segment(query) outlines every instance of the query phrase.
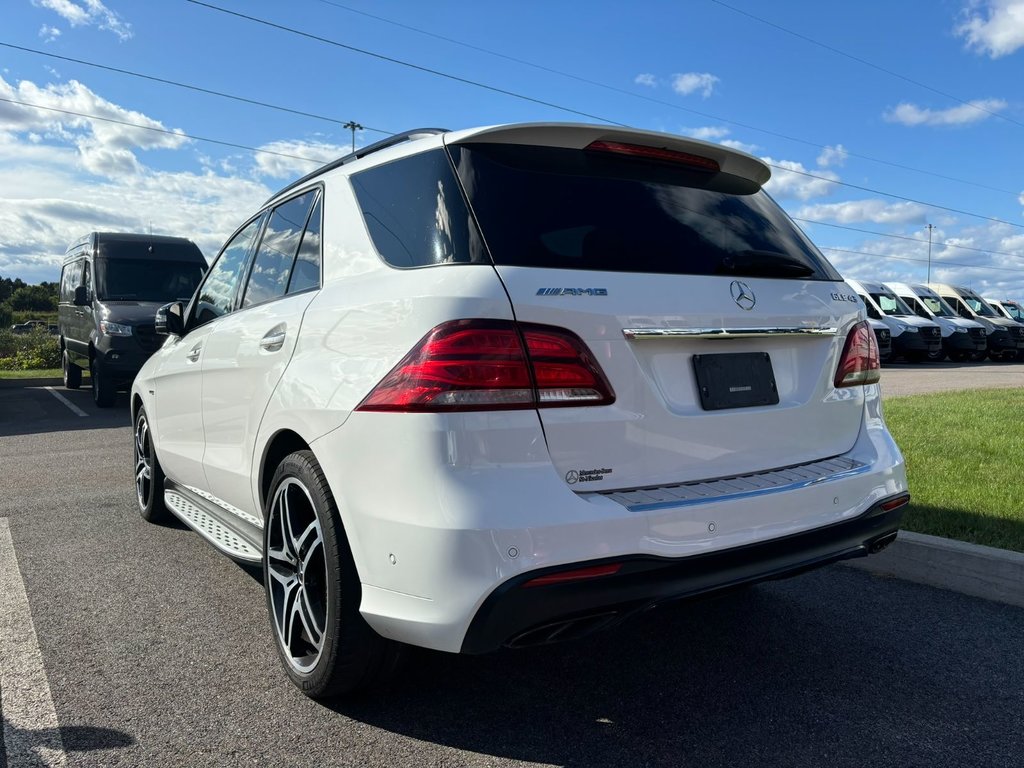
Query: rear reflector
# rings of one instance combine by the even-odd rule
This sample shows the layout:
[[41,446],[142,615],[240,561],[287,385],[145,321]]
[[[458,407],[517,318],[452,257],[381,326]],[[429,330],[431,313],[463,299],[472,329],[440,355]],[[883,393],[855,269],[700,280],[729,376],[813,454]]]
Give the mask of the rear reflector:
[[428,333],[361,403],[356,410],[411,412],[485,410],[498,410],[609,404],[615,401],[610,386],[582,340],[567,330],[546,326],[516,323],[504,320],[459,320],[441,324]]
[[880,509],[886,512],[894,510],[906,505],[910,502],[911,498],[909,494],[904,495],[884,502],[879,505]]
[[524,588],[544,586],[555,584],[579,581],[613,575],[621,569],[622,563],[605,564],[572,570],[553,573],[538,577],[526,582],[521,586]]
[[834,378],[834,386],[838,388],[865,385],[876,383],[880,380],[880,362],[877,341],[873,331],[867,321],[861,321],[854,325],[848,334],[838,368]]
[[720,164],[713,159],[684,152],[662,148],[624,143],[598,140],[585,147],[585,151],[594,151],[610,153],[663,162],[685,165],[689,167],[712,172],[720,172]]

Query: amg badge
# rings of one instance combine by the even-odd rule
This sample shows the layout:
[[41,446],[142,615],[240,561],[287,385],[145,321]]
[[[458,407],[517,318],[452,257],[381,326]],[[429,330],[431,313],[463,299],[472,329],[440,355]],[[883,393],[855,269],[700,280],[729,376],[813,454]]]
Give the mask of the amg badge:
[[607,296],[608,292],[606,288],[539,288],[536,295],[541,296],[559,296],[563,295],[574,296]]

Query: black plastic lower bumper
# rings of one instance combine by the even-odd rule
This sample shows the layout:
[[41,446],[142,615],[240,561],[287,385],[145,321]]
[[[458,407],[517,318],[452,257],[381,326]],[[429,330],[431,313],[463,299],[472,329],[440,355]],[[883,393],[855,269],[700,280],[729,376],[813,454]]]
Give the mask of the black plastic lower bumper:
[[[857,518],[814,530],[748,546],[682,558],[639,556],[590,561],[523,573],[498,587],[484,602],[471,623],[461,649],[463,653],[476,654],[492,651],[504,646],[522,646],[573,638],[616,623],[631,615],[658,604],[729,589],[744,584],[790,576],[840,560],[866,556],[874,548],[889,543],[897,530],[909,494],[902,494],[883,500]],[[523,586],[543,576],[612,564],[622,564],[617,573],[584,580],[533,586]],[[895,508],[890,508],[900,500],[905,500]]]

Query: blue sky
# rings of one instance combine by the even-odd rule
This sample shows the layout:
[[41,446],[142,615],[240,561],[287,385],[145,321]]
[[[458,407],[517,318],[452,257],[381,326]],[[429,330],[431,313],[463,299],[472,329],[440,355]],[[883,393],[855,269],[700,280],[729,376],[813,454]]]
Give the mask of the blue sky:
[[[32,282],[57,279],[62,251],[73,238],[95,228],[191,236],[211,259],[225,238],[274,191],[318,163],[348,151],[352,137],[345,120],[390,133],[421,126],[454,128],[519,121],[608,121],[727,143],[766,159],[774,168],[769,190],[845,275],[867,279],[924,281],[931,223],[933,280],[969,284],[989,295],[1024,300],[1024,108],[1019,81],[1024,70],[1024,0],[916,0],[848,3],[687,0],[683,2],[544,2],[496,3],[341,0],[210,0],[211,5],[340,43],[333,45],[184,0],[5,0],[0,50],[0,274]],[[63,60],[59,55],[318,115],[296,115]],[[359,53],[353,47],[533,99],[520,98]],[[383,131],[358,131],[357,146],[384,137]],[[263,153],[201,141],[184,135],[262,149]]]

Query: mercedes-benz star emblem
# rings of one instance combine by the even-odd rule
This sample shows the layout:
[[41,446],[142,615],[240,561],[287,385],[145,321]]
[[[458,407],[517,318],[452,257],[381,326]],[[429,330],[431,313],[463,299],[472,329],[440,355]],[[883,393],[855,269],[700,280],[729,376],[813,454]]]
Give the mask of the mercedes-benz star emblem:
[[735,302],[741,309],[749,311],[756,305],[756,298],[754,292],[744,283],[735,279],[730,286],[730,292],[732,297]]
[[565,479],[568,484],[574,484],[578,482],[579,476],[577,471],[571,470],[565,474]]

